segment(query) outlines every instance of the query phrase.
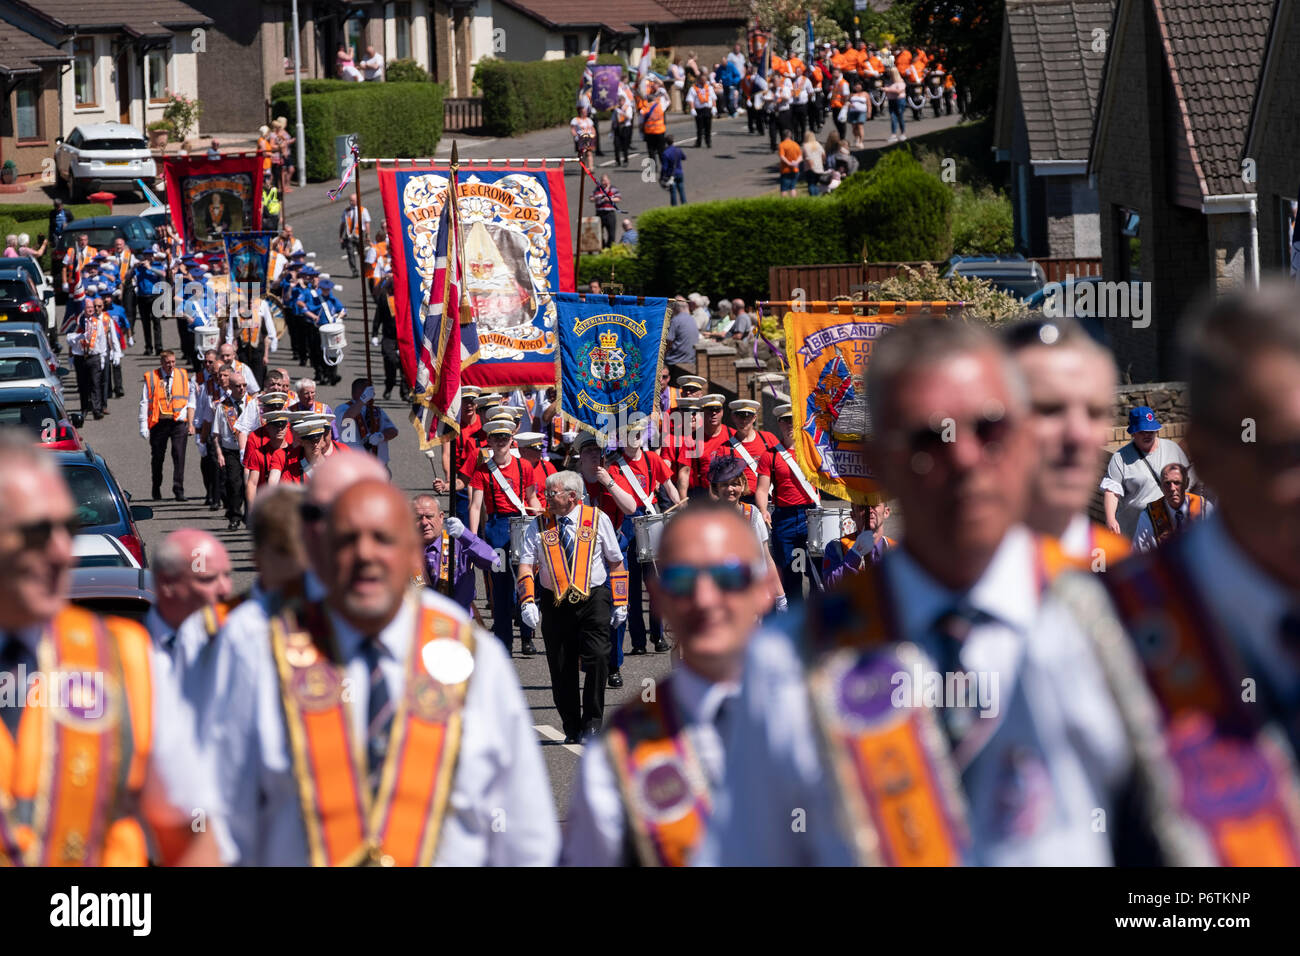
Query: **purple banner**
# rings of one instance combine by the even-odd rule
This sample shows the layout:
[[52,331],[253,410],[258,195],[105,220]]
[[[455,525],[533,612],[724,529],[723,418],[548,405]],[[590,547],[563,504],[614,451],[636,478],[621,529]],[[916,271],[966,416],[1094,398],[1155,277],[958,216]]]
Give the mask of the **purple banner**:
[[594,111],[601,111],[613,109],[617,105],[619,87],[622,77],[622,67],[617,64],[606,64],[592,67],[593,81],[593,90],[591,96]]

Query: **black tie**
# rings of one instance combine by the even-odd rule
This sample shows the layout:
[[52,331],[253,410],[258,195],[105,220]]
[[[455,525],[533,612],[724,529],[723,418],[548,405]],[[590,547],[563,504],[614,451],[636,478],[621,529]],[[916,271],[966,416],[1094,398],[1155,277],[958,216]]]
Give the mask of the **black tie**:
[[36,662],[30,650],[16,635],[7,635],[0,639],[0,677],[7,675],[11,678],[12,692],[0,694],[0,714],[11,736],[16,742],[18,729],[27,695],[27,680],[36,669]]
[[567,516],[563,516],[559,518],[561,533],[561,540],[566,560],[567,569],[574,572],[574,533],[571,526],[573,521]]
[[1181,508],[1174,511],[1175,522],[1176,526],[1180,529],[1184,519],[1184,515]]
[[370,675],[367,716],[367,741],[368,778],[372,794],[377,792],[387,751],[394,710],[388,686],[380,665],[382,649],[377,638],[365,640],[362,647],[363,656]]
[[[987,615],[975,608],[963,598],[936,617],[932,630],[939,637],[940,648],[937,662],[944,685],[948,685],[947,675],[964,673],[960,653],[965,641],[976,624],[988,619]],[[958,708],[944,708],[945,719],[954,742],[960,741],[971,727],[976,710],[972,707]]]
[[725,743],[731,708],[734,706],[734,697],[726,696],[719,704],[714,714],[713,721],[716,733]]

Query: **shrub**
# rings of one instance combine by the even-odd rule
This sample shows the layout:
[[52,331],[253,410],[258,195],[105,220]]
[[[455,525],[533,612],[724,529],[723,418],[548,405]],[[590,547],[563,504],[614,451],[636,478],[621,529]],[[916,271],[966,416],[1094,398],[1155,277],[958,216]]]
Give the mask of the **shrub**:
[[386,82],[429,82],[431,78],[427,71],[414,60],[407,58],[393,60],[386,65],[384,76]]
[[616,243],[610,249],[598,254],[584,254],[579,261],[578,290],[585,290],[592,279],[600,281],[604,287],[611,282],[623,284],[622,294],[637,295],[644,293],[641,263],[633,250],[628,246]]
[[967,187],[959,187],[954,194],[952,235],[953,255],[1010,254],[1014,248],[1013,214],[1010,199],[989,189],[977,190]]
[[[364,89],[368,84],[351,81],[324,78],[322,79],[302,79],[301,84],[303,96],[323,93]],[[293,80],[274,83],[270,91],[270,97],[272,101],[285,99],[289,100],[289,111],[275,114],[284,116],[292,121],[293,115],[292,103],[294,95],[294,87]]]
[[[505,137],[566,122],[575,115],[576,99],[586,61],[584,55],[564,59],[529,62],[508,62],[485,57],[475,66],[474,85],[482,90],[484,125],[488,135]],[[622,63],[619,57],[607,54],[599,57],[599,63]]]
[[167,104],[164,110],[163,117],[170,125],[179,139],[183,142],[198,126],[198,121],[202,111],[202,107],[198,100],[178,93],[174,93],[169,96]]
[[868,171],[850,176],[832,196],[843,212],[845,239],[850,258],[825,261],[850,261],[859,254],[865,261],[909,261],[946,259],[950,251],[952,197],[950,188],[929,173],[905,150],[893,150]]
[[867,300],[894,301],[959,301],[967,303],[964,315],[968,318],[994,324],[1010,322],[1026,317],[1029,311],[1022,301],[1014,296],[996,289],[988,280],[960,275],[943,279],[935,266],[926,263],[918,270],[905,266],[901,275],[870,285],[866,296]]
[[[432,157],[442,133],[444,86],[434,83],[352,83],[329,81],[349,88],[303,95],[303,113],[307,178],[312,181],[325,181],[338,175],[334,140],[337,135],[358,134],[363,153],[370,156],[404,158]],[[294,107],[291,90],[289,96],[273,101],[273,114],[287,116]]]

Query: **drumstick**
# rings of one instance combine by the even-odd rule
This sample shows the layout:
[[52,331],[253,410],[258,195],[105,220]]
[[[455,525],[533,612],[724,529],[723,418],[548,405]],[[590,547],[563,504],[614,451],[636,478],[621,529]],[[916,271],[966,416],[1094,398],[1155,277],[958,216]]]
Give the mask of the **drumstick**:
[[686,504],[689,499],[687,498],[681,498],[675,503],[663,511],[662,513],[666,515],[682,505]]

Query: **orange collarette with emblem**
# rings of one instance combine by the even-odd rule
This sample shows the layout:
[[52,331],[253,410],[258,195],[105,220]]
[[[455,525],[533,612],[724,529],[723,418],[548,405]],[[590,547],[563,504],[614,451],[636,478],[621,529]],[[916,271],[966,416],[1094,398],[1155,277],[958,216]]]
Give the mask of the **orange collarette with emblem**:
[[575,532],[574,559],[572,569],[566,562],[557,518],[549,514],[542,517],[540,522],[542,550],[554,584],[555,604],[566,600],[575,603],[588,597],[590,592],[590,576],[593,552],[598,538],[598,510],[593,506],[582,504]]

